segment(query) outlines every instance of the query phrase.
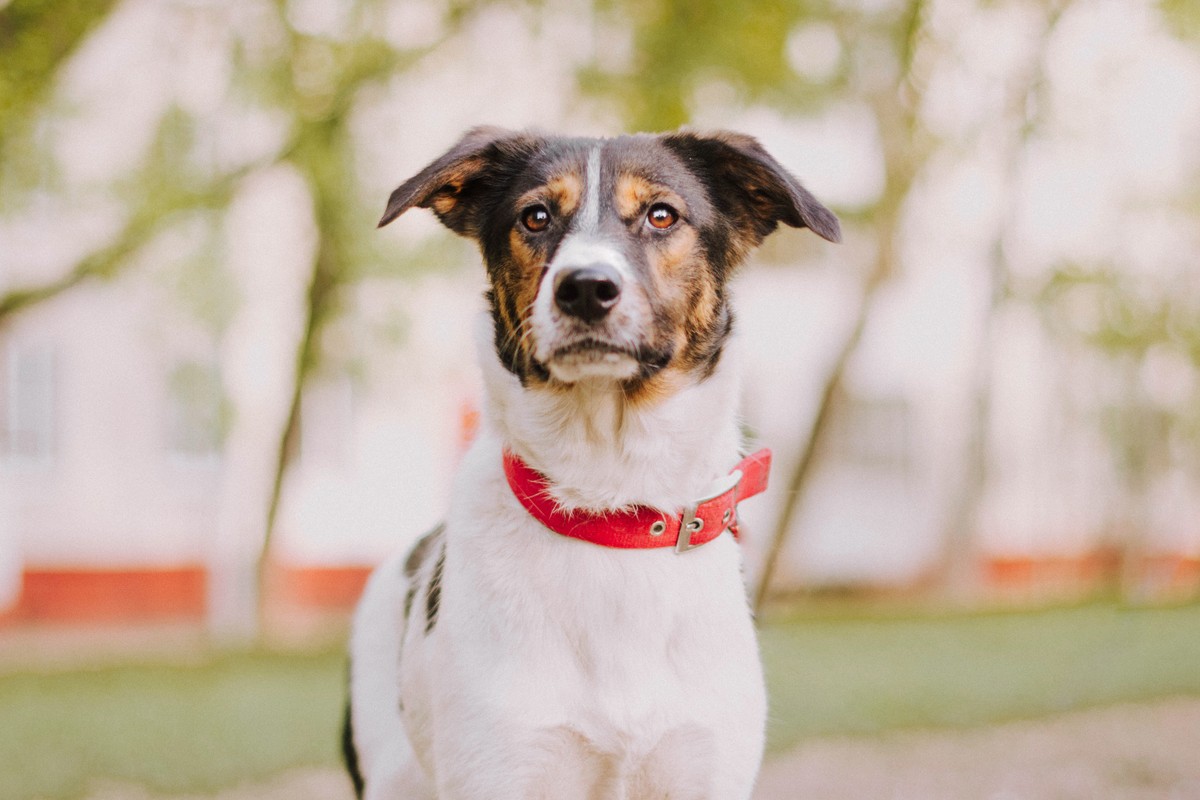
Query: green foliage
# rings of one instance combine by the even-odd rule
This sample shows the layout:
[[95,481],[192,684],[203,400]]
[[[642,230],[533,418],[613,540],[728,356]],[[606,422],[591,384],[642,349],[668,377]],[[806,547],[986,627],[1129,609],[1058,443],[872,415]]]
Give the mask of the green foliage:
[[610,0],[600,3],[601,9],[633,27],[634,55],[627,72],[611,74],[594,67],[585,71],[580,80],[585,89],[615,97],[630,128],[637,130],[662,130],[678,127],[692,119],[692,96],[704,81],[724,82],[752,101],[764,100],[785,105],[816,102],[820,95],[816,88],[804,85],[789,66],[786,54],[787,39],[801,19],[818,18],[822,10],[820,0],[769,0],[765,2],[731,3],[720,0],[654,0],[650,2]]
[[114,0],[103,0],[66,4],[52,0],[13,0],[0,8],[0,51],[4,68],[0,75],[0,113],[7,117],[17,106],[38,100],[38,94],[53,77],[55,68],[68,56],[97,23],[104,19],[114,4]]
[[[1186,355],[1195,368],[1200,369],[1200,299],[1188,287],[1190,282],[1181,276],[1163,276],[1156,280],[1148,280],[1147,276],[1126,274],[1112,268],[1104,267],[1093,270],[1070,268],[1057,270],[1043,287],[1038,299],[1040,305],[1061,332],[1073,334],[1112,356],[1125,355],[1140,358],[1152,347],[1166,345]],[[1062,311],[1087,293],[1081,304],[1092,309],[1083,318]]]
[[1166,20],[1179,37],[1200,43],[1200,4],[1195,0],[1159,0],[1158,5]]
[[44,103],[57,77],[59,68],[77,48],[89,32],[104,19],[114,5],[114,0],[86,0],[82,2],[62,2],[58,0],[13,0],[6,5],[0,4],[0,189],[13,180],[12,176],[33,159],[32,143],[26,140],[40,104]]
[[233,319],[240,301],[236,281],[228,268],[217,213],[202,211],[190,216],[198,216],[201,230],[201,238],[195,250],[170,269],[164,277],[173,297],[177,299],[190,316],[212,335],[214,341],[218,341]]
[[1154,407],[1146,403],[1126,400],[1123,402],[1114,402],[1102,409],[1100,424],[1113,452],[1115,464],[1132,487],[1142,490],[1150,476],[1161,474],[1170,464],[1170,443],[1180,418],[1164,409]]
[[[1200,304],[1192,292],[1184,291],[1170,278],[1149,279],[1146,275],[1125,273],[1111,266],[1088,269],[1071,265],[1056,270],[1033,298],[1049,330],[1063,340],[1081,343],[1102,354],[1127,377],[1120,395],[1106,399],[1097,420],[1112,449],[1114,461],[1133,489],[1140,490],[1148,479],[1171,466],[1174,452],[1193,453],[1200,438],[1200,408],[1195,402],[1173,407],[1161,407],[1138,386],[1137,373],[1153,349],[1175,353],[1195,371],[1200,371]],[[1192,446],[1177,450],[1171,444],[1191,440]]]
[[155,136],[149,149],[138,168],[120,180],[119,191],[125,196],[128,207],[135,208],[141,203],[157,206],[180,194],[181,187],[193,186],[205,179],[208,171],[198,166],[194,160],[198,123],[178,105],[171,105],[159,121]]
[[[788,112],[808,112],[835,99],[852,99],[883,88],[889,91],[907,79],[908,69],[923,34],[924,1],[920,0],[891,4],[836,3],[831,0],[759,0],[747,3],[730,3],[719,0],[598,0],[599,11],[617,28],[632,28],[632,62],[622,67],[591,65],[579,78],[584,91],[614,98],[628,126],[637,130],[664,130],[688,123],[693,118],[695,94],[709,83],[731,87],[740,103],[763,104]],[[817,79],[799,76],[789,60],[788,48],[804,46],[791,41],[794,34],[811,24],[828,24],[843,50],[832,72]]]
[[1192,313],[1189,300],[1185,295],[1167,292],[1165,288],[1147,286],[1112,268],[1085,269],[1074,265],[1056,269],[1039,290],[1036,300],[1049,324],[1059,333],[1076,337],[1112,355],[1125,354],[1140,357],[1153,345],[1171,340],[1181,329],[1176,323]]

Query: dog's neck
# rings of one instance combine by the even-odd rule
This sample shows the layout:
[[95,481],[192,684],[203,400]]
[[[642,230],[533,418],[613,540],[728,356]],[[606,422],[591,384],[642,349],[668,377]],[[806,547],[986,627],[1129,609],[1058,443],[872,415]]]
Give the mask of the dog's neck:
[[739,380],[733,352],[724,352],[716,369],[707,379],[689,379],[671,395],[653,402],[630,403],[618,385],[608,382],[579,383],[568,387],[525,387],[500,364],[488,334],[479,346],[485,384],[484,431],[549,478],[561,507],[605,510],[640,504],[665,509],[677,508],[697,498],[736,463],[742,440],[738,414]]

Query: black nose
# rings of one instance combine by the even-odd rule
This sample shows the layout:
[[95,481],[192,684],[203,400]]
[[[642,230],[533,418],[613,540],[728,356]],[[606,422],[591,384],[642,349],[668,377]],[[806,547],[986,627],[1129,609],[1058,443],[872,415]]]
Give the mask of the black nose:
[[619,300],[621,289],[620,275],[612,267],[602,264],[595,264],[584,267],[563,270],[555,279],[554,296],[558,308],[566,315],[576,317],[586,322],[595,322],[603,318]]

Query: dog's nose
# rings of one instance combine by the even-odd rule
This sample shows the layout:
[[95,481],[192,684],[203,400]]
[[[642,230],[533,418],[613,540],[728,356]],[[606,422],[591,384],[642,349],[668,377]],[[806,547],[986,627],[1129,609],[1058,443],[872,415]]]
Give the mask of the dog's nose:
[[555,278],[554,297],[558,308],[566,315],[578,318],[586,322],[595,322],[603,318],[619,300],[621,289],[620,275],[612,267],[602,264],[594,264],[583,267],[564,270]]

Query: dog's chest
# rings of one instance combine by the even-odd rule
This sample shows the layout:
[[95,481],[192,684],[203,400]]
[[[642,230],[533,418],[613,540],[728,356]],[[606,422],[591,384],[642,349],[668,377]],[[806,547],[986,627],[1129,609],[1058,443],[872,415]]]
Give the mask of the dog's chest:
[[[602,700],[611,692],[616,706],[636,716],[638,708],[660,706],[687,683],[703,682],[712,665],[711,653],[751,641],[749,617],[737,568],[736,543],[728,536],[711,543],[703,549],[680,555],[669,549],[653,551],[622,551],[567,539],[545,531],[521,509],[507,505],[495,514],[485,543],[466,535],[450,545],[444,598],[446,619],[456,618],[458,611],[469,628],[478,628],[475,642],[488,657],[513,660],[521,669],[541,672],[545,680],[565,690],[585,692],[592,700]],[[523,544],[514,550],[500,543],[505,527]],[[461,580],[462,594],[454,591]]]
[[[684,742],[698,752],[712,751],[703,741],[722,735],[757,736],[755,714],[761,715],[761,671],[738,566],[737,544],[728,535],[685,555],[662,551],[618,551],[560,537],[544,530],[513,502],[504,480],[480,476],[470,497],[451,514],[437,640],[428,642],[440,655],[427,662],[428,687],[446,703],[470,705],[472,721],[484,716],[518,740],[548,737],[541,747],[586,751],[591,759],[629,769]],[[438,713],[439,720],[452,720],[459,715]]]

